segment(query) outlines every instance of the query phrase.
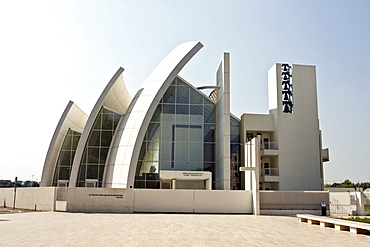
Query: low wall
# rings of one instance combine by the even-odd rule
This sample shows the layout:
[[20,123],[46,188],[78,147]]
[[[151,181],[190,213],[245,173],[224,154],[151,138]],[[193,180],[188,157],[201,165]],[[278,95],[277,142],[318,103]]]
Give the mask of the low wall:
[[214,190],[212,191],[198,190],[193,192],[195,193],[194,200],[194,212],[197,213],[253,213],[252,204],[252,192],[248,191]]
[[356,205],[351,205],[351,192],[330,192],[330,210],[331,214],[342,215],[352,215],[352,211],[354,210],[355,212],[356,208]]
[[[27,188],[18,187],[16,190],[16,194],[15,207],[21,209],[37,210],[48,211],[54,211],[55,207],[55,187],[25,187]],[[14,188],[0,188],[0,206],[13,207],[14,199]]]
[[[95,188],[68,188],[67,199],[67,203],[58,206],[56,200],[56,187],[39,187],[37,188],[17,188],[16,201],[16,208],[28,209],[32,210],[36,209],[45,211],[64,210],[71,212],[115,212],[122,213],[145,212],[213,213],[252,213],[252,191],[193,190],[169,190],[131,189]],[[329,211],[329,192],[302,191],[260,191],[260,204],[261,214],[286,215],[291,215],[299,213],[321,214],[321,202],[325,202]],[[0,206],[13,207],[14,188],[0,188]]]
[[135,189],[134,212],[176,212],[193,213],[193,190],[165,190],[143,189]]
[[126,213],[133,213],[134,197],[134,193],[133,189],[102,188],[82,188],[74,187],[72,188],[68,188],[67,198],[66,211],[73,212],[103,212]]
[[260,204],[261,214],[286,215],[291,215],[299,213],[305,213],[319,215],[321,214],[321,202],[325,202],[327,210],[327,215],[329,215],[329,192],[325,191],[260,191]]
[[[252,213],[252,195],[250,191],[232,191],[210,190],[162,190],[140,189],[124,189],[102,188],[67,188],[66,201],[56,201],[57,187],[38,187],[36,188],[17,188],[15,207],[23,209],[52,211],[56,210],[72,212],[107,212],[122,213],[145,212],[164,212],[187,213]],[[14,188],[0,188],[0,206],[13,207],[14,193]]]
[[252,213],[252,196],[250,191],[233,191],[203,190],[159,190],[135,189],[134,212],[157,212],[188,213]]

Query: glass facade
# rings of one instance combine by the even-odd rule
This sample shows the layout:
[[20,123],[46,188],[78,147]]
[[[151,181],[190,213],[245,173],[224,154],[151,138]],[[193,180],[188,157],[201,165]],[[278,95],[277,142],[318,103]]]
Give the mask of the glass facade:
[[93,125],[92,131],[91,131],[89,136],[83,153],[79,171],[77,185],[79,187],[102,187],[102,183],[106,160],[109,148],[114,134],[119,121],[122,115],[116,113],[107,109],[102,108],[99,113]]
[[242,175],[239,169],[241,166],[240,147],[241,149],[240,136],[240,121],[234,117],[230,115],[230,167],[231,175],[230,188],[233,190],[238,190],[242,189],[241,182]]
[[58,180],[69,180],[74,158],[78,143],[80,139],[81,135],[81,133],[74,131],[71,129],[69,129],[64,139],[55,168],[54,173],[53,179],[52,186],[57,186],[58,182]]
[[211,100],[179,78],[175,78],[161,100],[157,107],[146,132],[140,152],[135,179],[135,188],[160,188],[160,181],[159,174],[161,170],[196,171],[211,171],[214,177],[215,151],[215,134],[216,122],[215,103]]

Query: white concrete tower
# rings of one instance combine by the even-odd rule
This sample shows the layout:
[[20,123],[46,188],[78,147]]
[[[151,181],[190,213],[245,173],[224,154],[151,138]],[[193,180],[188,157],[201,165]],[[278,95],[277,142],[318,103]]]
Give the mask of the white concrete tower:
[[277,143],[278,147],[278,156],[274,159],[279,170],[279,190],[322,190],[323,182],[321,147],[321,139],[319,125],[316,80],[316,66],[276,64],[268,71],[269,106],[270,114],[274,115],[274,130],[271,134],[271,141]]

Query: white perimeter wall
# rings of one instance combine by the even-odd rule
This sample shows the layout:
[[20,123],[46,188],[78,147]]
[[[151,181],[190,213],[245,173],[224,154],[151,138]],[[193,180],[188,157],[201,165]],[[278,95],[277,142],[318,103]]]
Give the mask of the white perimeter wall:
[[329,215],[329,193],[326,191],[260,191],[260,213],[266,215],[294,215],[298,213],[305,213],[319,215],[321,214],[321,202],[325,202],[326,206],[327,215]]
[[[188,213],[252,213],[252,193],[249,191],[233,191],[199,190],[161,190],[139,189],[101,188],[75,188],[68,188],[67,201],[65,209],[70,212],[111,212],[122,213],[145,212],[165,212]],[[16,208],[35,210],[35,204],[37,210],[53,211],[56,210],[56,187],[40,187],[36,188],[17,188],[16,201]],[[0,194],[1,206],[13,207],[14,188],[0,188]]]
[[[15,207],[22,209],[36,210],[49,211],[53,211],[55,208],[55,203],[56,187],[30,187],[24,188],[20,187],[16,189],[16,194]],[[13,207],[14,199],[14,188],[0,188],[0,206]]]
[[69,188],[67,199],[67,205],[66,210],[73,212],[119,212],[123,213],[142,212],[161,212],[184,213],[252,213],[252,196],[250,191],[220,191],[198,190],[164,190],[142,189],[95,188]]
[[106,188],[84,188],[74,187],[74,188],[68,188],[66,211],[75,212],[109,212],[132,213],[133,211],[133,205],[134,193],[133,189]]
[[250,191],[225,191],[215,190],[211,191],[207,190],[149,190],[142,189],[138,190],[135,190],[135,201],[134,212],[173,212],[196,213],[252,213],[252,195]]

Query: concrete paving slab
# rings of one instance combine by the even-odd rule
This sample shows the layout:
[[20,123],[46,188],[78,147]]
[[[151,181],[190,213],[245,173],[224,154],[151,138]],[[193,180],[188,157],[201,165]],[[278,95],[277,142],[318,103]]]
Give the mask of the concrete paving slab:
[[31,212],[20,214],[0,214],[0,246],[7,246],[247,246],[370,246],[370,236],[349,233],[300,222],[294,217],[272,216],[237,215],[165,214],[95,214],[52,212]]

